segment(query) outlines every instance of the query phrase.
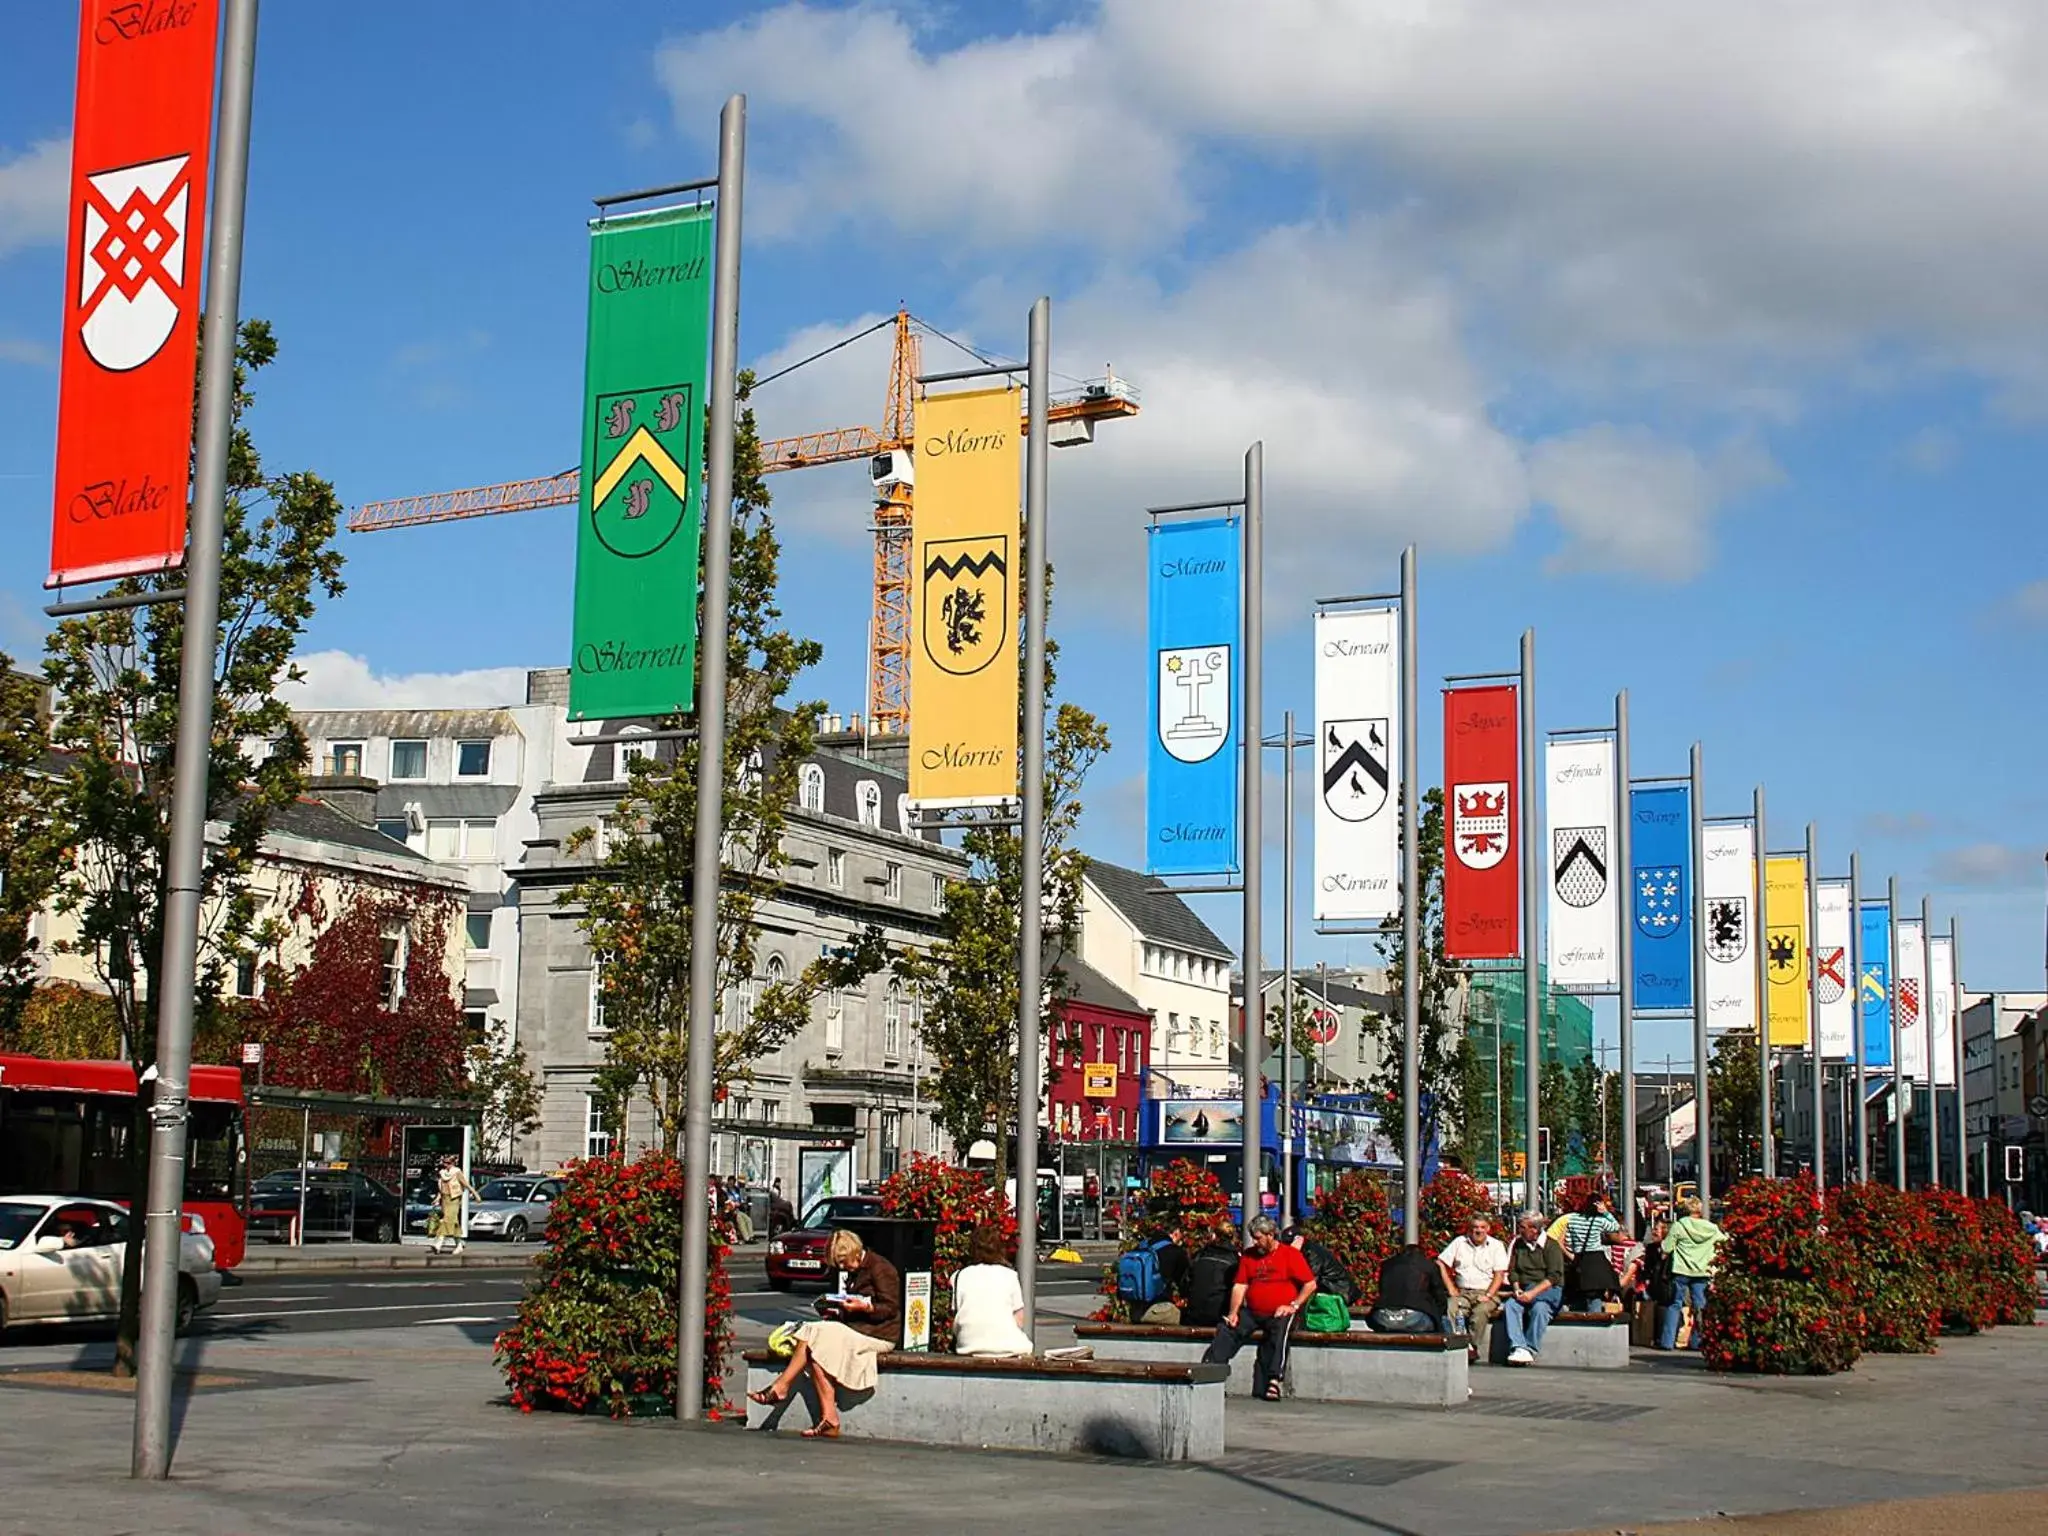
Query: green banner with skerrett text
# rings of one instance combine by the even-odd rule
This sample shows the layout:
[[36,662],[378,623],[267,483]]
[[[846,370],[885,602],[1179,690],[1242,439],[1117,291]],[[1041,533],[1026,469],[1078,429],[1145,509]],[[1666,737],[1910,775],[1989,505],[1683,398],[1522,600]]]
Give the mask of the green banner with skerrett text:
[[702,446],[711,300],[713,209],[692,207],[593,220],[569,714],[575,721],[692,712],[700,573]]

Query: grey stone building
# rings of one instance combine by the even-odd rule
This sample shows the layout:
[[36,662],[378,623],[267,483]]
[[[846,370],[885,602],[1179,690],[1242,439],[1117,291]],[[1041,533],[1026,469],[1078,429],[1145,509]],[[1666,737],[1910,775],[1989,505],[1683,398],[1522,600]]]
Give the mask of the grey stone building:
[[[920,946],[935,938],[945,881],[963,876],[962,854],[910,828],[904,776],[892,762],[865,755],[857,734],[826,735],[800,769],[798,803],[791,808],[784,843],[785,885],[760,908],[759,974],[723,999],[725,1010],[750,1008],[762,984],[798,975],[810,961],[876,924],[893,944]],[[887,976],[876,976],[861,987],[821,998],[804,1030],[753,1065],[752,1082],[734,1084],[715,1119],[714,1170],[795,1190],[797,1148],[810,1139],[854,1139],[858,1178],[882,1178],[912,1151],[945,1152],[931,1116],[915,997]],[[670,753],[668,742],[633,743],[630,721],[586,728],[606,740],[582,753],[579,779],[546,785],[533,797],[536,829],[513,873],[521,928],[518,1035],[545,1084],[543,1128],[524,1152],[529,1166],[546,1166],[609,1149],[620,1135],[636,1151],[651,1139],[644,1107],[622,1127],[605,1124],[592,1088],[605,1052],[592,954],[567,893],[597,858],[594,846],[567,852],[571,836],[612,813],[624,788],[623,752]]]

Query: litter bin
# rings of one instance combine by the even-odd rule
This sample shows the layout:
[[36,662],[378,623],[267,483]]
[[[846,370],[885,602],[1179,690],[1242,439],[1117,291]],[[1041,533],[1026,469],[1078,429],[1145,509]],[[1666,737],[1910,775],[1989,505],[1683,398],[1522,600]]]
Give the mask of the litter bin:
[[924,1219],[872,1217],[843,1219],[835,1225],[858,1235],[867,1249],[892,1263],[901,1275],[903,1289],[902,1322],[899,1347],[908,1353],[929,1350],[933,1269],[936,1250],[936,1222]]

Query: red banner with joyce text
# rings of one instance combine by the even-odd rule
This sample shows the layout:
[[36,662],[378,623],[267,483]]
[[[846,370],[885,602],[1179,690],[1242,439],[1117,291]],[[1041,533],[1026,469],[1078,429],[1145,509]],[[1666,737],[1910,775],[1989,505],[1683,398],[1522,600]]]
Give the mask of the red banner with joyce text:
[[47,585],[105,579],[178,566],[184,551],[210,141],[220,0],[83,0],[64,281],[64,323],[51,570]]
[[1445,690],[1445,814],[1443,882],[1445,954],[1451,960],[1513,959],[1519,955],[1521,831],[1518,687],[1505,685]]

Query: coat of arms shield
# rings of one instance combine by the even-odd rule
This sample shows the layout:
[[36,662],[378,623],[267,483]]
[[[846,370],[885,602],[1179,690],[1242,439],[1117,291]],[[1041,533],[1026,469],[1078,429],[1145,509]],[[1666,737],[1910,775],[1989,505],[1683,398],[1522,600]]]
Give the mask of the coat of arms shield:
[[1635,921],[1638,929],[1650,938],[1663,938],[1676,931],[1682,920],[1683,877],[1681,867],[1668,865],[1638,867],[1635,872]]
[[1499,864],[1506,856],[1510,843],[1509,786],[1505,781],[1453,785],[1452,802],[1452,836],[1454,852],[1460,864],[1474,870],[1486,870]]
[[1388,802],[1391,778],[1386,717],[1325,720],[1322,730],[1322,795],[1333,815],[1346,822],[1365,822],[1377,814]]

